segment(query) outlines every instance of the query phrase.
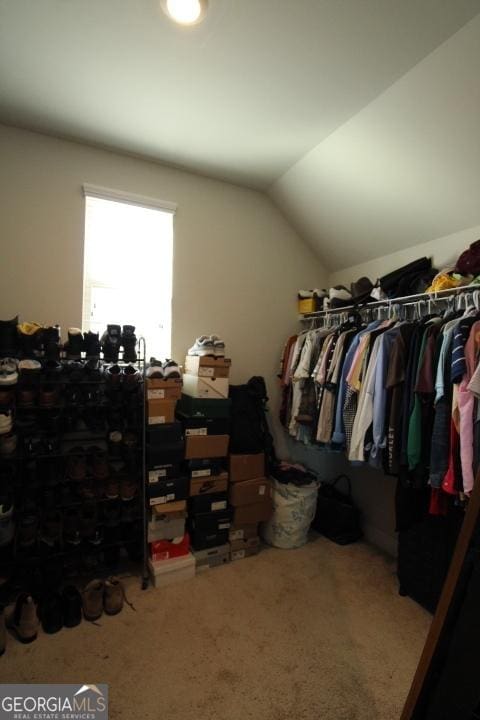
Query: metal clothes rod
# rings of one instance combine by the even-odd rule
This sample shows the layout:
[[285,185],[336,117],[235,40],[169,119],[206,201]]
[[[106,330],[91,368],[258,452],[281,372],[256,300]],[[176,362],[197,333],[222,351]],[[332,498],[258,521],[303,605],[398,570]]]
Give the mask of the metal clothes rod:
[[299,315],[299,320],[309,320],[318,317],[325,317],[334,314],[339,314],[354,310],[359,312],[373,308],[384,307],[389,307],[396,304],[413,304],[420,300],[434,301],[467,292],[471,292],[480,291],[480,285],[468,285],[451,288],[430,293],[421,293],[407,296],[385,299],[364,304],[365,305],[353,305],[325,310],[316,311]]

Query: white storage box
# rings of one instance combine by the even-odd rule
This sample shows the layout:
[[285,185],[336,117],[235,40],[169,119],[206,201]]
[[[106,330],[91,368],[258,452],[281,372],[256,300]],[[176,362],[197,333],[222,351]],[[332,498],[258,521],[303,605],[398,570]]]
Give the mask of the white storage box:
[[200,377],[196,375],[185,374],[183,377],[183,392],[192,397],[206,399],[224,399],[228,398],[229,386],[229,382],[228,378]]
[[152,582],[155,588],[164,587],[179,582],[193,578],[195,575],[195,559],[190,552],[188,555],[170,559],[153,562],[149,559],[148,565]]

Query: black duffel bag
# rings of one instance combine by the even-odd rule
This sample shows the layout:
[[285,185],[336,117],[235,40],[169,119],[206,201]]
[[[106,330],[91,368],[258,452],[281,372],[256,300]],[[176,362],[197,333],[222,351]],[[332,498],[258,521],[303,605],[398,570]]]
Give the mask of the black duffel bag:
[[[352,496],[350,479],[345,475],[340,475],[331,483],[322,482],[318,492],[317,511],[311,527],[338,544],[345,545],[356,541],[362,537],[362,532],[360,526],[360,514],[353,501]],[[343,493],[336,489],[337,484],[342,479],[346,480],[348,487],[348,494]]]

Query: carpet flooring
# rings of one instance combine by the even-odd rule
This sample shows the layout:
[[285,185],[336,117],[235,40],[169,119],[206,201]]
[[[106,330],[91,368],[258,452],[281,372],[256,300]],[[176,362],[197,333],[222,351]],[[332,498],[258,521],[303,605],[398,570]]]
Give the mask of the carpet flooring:
[[128,599],[134,603],[135,611],[126,606],[119,616],[101,618],[97,624],[85,623],[50,636],[41,633],[34,644],[23,646],[9,636],[5,655],[0,659],[1,682],[30,682],[109,683],[110,719],[177,720],[392,720],[399,717],[432,618],[410,599],[398,596],[394,562],[363,542],[343,548],[317,536],[299,550],[265,549],[257,556],[204,572],[191,580],[164,589],[141,590],[137,577],[126,580]]

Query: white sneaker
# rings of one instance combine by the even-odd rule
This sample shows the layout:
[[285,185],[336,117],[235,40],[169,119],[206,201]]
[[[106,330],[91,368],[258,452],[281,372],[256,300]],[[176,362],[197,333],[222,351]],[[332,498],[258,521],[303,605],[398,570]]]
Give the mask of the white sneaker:
[[10,358],[6,358],[0,361],[0,385],[7,386],[16,384],[18,380],[17,363],[15,359]]
[[157,360],[151,356],[149,366],[146,370],[146,378],[164,378],[164,373],[161,361]]
[[181,378],[180,368],[177,363],[172,360],[166,360],[163,365],[163,371],[165,379],[170,378]]
[[223,340],[219,337],[215,335],[211,335],[209,339],[213,342],[214,348],[214,353],[215,357],[225,357],[225,344]]
[[26,373],[35,372],[40,372],[42,367],[40,362],[36,360],[32,359],[25,359],[20,361],[18,365],[19,372],[28,372]]
[[188,355],[193,356],[215,356],[215,352],[214,343],[210,336],[204,335],[196,339],[195,343],[188,351]]
[[0,435],[6,434],[10,432],[12,428],[12,415],[11,411],[4,411],[0,413]]

